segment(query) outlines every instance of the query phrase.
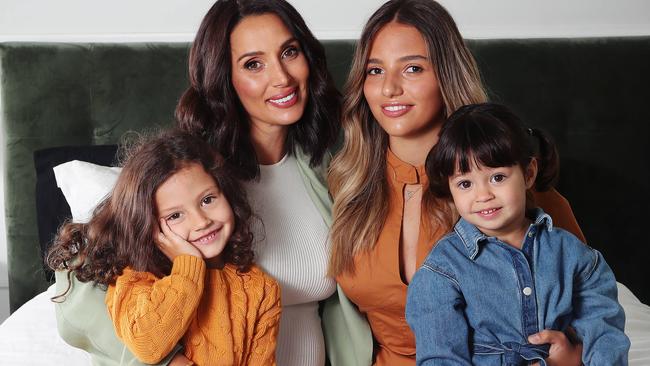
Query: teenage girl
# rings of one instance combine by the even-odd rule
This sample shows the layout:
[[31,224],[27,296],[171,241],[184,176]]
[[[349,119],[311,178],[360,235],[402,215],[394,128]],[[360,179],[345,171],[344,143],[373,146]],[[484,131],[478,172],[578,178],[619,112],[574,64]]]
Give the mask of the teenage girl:
[[538,130],[523,130],[518,118],[504,106],[485,103],[465,106],[456,111],[442,128],[439,140],[428,156],[426,166],[431,191],[439,198],[452,198],[460,218],[453,231],[437,243],[411,282],[407,295],[406,318],[416,337],[416,360],[418,365],[525,365],[532,361],[556,365],[572,361],[549,359],[549,345],[530,345],[528,338],[544,329],[565,330],[571,326],[583,344],[582,363],[586,365],[626,365],[630,342],[623,331],[625,319],[623,310],[617,301],[617,290],[614,275],[598,251],[589,247],[567,231],[553,226],[551,218],[530,201],[529,190],[545,191],[551,188],[558,175],[558,159],[556,151],[547,136]]
[[49,265],[56,270],[68,270],[80,281],[107,286],[106,304],[117,335],[141,362],[159,363],[181,342],[185,357],[198,365],[274,365],[276,340],[280,315],[280,297],[278,284],[253,264],[252,237],[249,228],[250,209],[243,191],[207,143],[184,133],[170,131],[140,144],[131,150],[112,193],[96,210],[88,224],[67,223],[61,230],[48,258]]

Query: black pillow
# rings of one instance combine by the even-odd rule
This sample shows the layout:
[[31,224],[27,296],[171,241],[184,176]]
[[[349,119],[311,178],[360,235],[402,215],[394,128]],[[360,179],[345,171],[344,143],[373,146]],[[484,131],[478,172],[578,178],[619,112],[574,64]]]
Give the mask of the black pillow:
[[66,220],[71,218],[71,212],[63,194],[57,185],[53,169],[56,166],[69,161],[78,160],[106,166],[116,166],[117,145],[86,145],[82,146],[71,146],[55,147],[34,151],[34,161],[36,172],[36,191],[35,189],[37,221],[39,237],[39,241],[45,274],[48,281],[53,281],[53,272],[45,265],[44,258],[61,224]]

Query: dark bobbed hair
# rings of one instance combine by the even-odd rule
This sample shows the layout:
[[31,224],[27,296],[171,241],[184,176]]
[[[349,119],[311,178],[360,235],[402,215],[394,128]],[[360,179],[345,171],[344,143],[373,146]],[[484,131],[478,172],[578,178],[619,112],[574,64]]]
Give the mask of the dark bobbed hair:
[[53,245],[47,256],[47,264],[54,270],[71,270],[79,281],[108,285],[114,282],[127,265],[137,271],[146,271],[160,277],[170,274],[172,263],[155,245],[154,236],[159,230],[154,195],[159,186],[175,173],[192,164],[198,164],[215,179],[216,184],[230,204],[235,218],[235,227],[223,252],[224,262],[235,264],[240,272],[247,272],[253,261],[252,243],[253,237],[250,231],[251,212],[244,191],[220,158],[206,142],[185,132],[170,130],[148,139],[144,139],[124,153],[126,161],[111,194],[99,204],[88,224],[67,222],[61,227]]
[[278,16],[300,44],[310,68],[308,84],[308,101],[301,119],[289,127],[285,148],[292,154],[298,147],[309,156],[311,166],[319,166],[328,149],[337,140],[340,114],[340,95],[327,68],[324,48],[313,35],[296,9],[284,0],[218,0],[207,13],[200,26],[190,52],[189,61],[190,86],[181,97],[176,109],[176,117],[181,128],[202,137],[217,149],[242,179],[253,179],[259,175],[259,168],[250,137],[248,116],[239,100],[231,79],[231,55],[230,36],[234,28],[244,17],[256,15],[271,14]]
[[456,173],[457,168],[462,173],[468,173],[475,164],[493,168],[518,165],[524,170],[534,156],[538,162],[538,172],[534,187],[537,192],[547,191],[555,185],[559,176],[559,155],[549,135],[538,129],[525,129],[520,119],[505,106],[493,103],[484,103],[463,106],[450,116],[446,124],[442,127],[439,140],[429,153],[426,162],[426,171],[430,181],[430,188],[435,196],[447,198],[451,197],[448,178]]

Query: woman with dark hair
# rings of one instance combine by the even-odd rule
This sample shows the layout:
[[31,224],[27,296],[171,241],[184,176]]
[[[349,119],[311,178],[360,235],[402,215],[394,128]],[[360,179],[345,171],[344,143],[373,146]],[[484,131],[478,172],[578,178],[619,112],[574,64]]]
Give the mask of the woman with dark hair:
[[[276,163],[286,153],[293,155],[300,153],[307,157],[311,168],[320,166],[337,137],[340,111],[339,95],[328,71],[323,47],[314,37],[297,11],[287,1],[241,0],[237,1],[217,1],[208,12],[201,24],[190,52],[189,63],[191,85],[182,96],[177,107],[176,116],[182,128],[204,137],[232,164],[244,180],[258,179],[260,174],[259,164]],[[270,134],[278,140],[268,145]],[[268,156],[268,150],[275,150]],[[276,127],[270,132],[271,125]]]
[[[382,5],[368,20],[357,46],[346,88],[342,114],[342,126],[345,138],[342,148],[331,163],[328,180],[333,199],[332,254],[329,270],[349,298],[368,319],[376,345],[374,355],[375,365],[415,366],[415,339],[405,319],[405,309],[407,288],[415,271],[423,262],[435,242],[450,230],[457,218],[455,208],[449,203],[434,197],[428,188],[428,180],[424,167],[425,158],[438,139],[438,134],[450,114],[463,105],[483,102],[487,99],[476,64],[449,13],[434,0],[391,0]],[[551,215],[554,223],[582,237],[580,230],[565,199],[554,190],[535,194],[538,205]],[[541,342],[558,344],[573,354],[581,352],[579,347],[572,347],[561,332],[546,331]]]
[[[325,345],[318,312],[318,302],[330,297],[336,289],[335,281],[326,275],[329,248],[327,239],[330,219],[329,198],[322,177],[329,160],[329,149],[338,134],[339,97],[327,68],[323,47],[313,36],[296,10],[286,1],[253,0],[217,1],[204,18],[190,53],[190,85],[177,106],[176,116],[182,128],[203,137],[223,155],[242,179],[254,211],[263,224],[255,227],[257,263],[281,284],[283,311],[278,342],[278,365],[323,365],[325,361]],[[340,355],[330,355],[331,360]]]
[[[328,360],[331,365],[370,365],[372,342],[368,325],[345,298],[341,298],[334,279],[326,274],[330,250],[328,238],[331,219],[331,203],[324,177],[330,160],[329,149],[337,137],[340,112],[339,95],[327,70],[323,47],[313,36],[296,10],[284,0],[218,0],[203,19],[190,52],[190,86],[179,101],[175,115],[181,128],[208,141],[224,158],[226,163],[243,184],[253,211],[260,219],[254,227],[256,263],[277,281],[281,287],[282,313],[277,344],[277,364],[285,366],[322,366]],[[84,300],[73,291],[66,300],[79,307]],[[116,344],[104,339],[108,350],[122,350]],[[107,328],[95,327],[92,332],[107,335]],[[122,355],[114,352],[103,358],[121,359]],[[83,334],[90,338],[95,334]]]

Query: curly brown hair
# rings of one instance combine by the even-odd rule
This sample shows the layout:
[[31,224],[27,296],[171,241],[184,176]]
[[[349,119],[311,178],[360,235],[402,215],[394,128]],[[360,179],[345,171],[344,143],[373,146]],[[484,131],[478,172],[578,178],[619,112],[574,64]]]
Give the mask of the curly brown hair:
[[127,265],[137,271],[146,271],[160,277],[170,274],[172,263],[154,244],[154,234],[159,231],[156,215],[154,195],[159,186],[174,174],[189,164],[199,164],[212,176],[231,206],[235,219],[235,227],[223,253],[224,262],[235,264],[240,272],[248,272],[254,257],[252,247],[253,236],[250,230],[251,210],[241,185],[219,155],[204,140],[179,130],[167,130],[153,137],[144,139],[126,151],[123,168],[112,192],[94,211],[92,219],[86,224],[68,222],[61,227],[53,245],[47,255],[47,264],[54,270],[67,270],[81,282],[93,281],[97,284],[106,286],[113,283]]

